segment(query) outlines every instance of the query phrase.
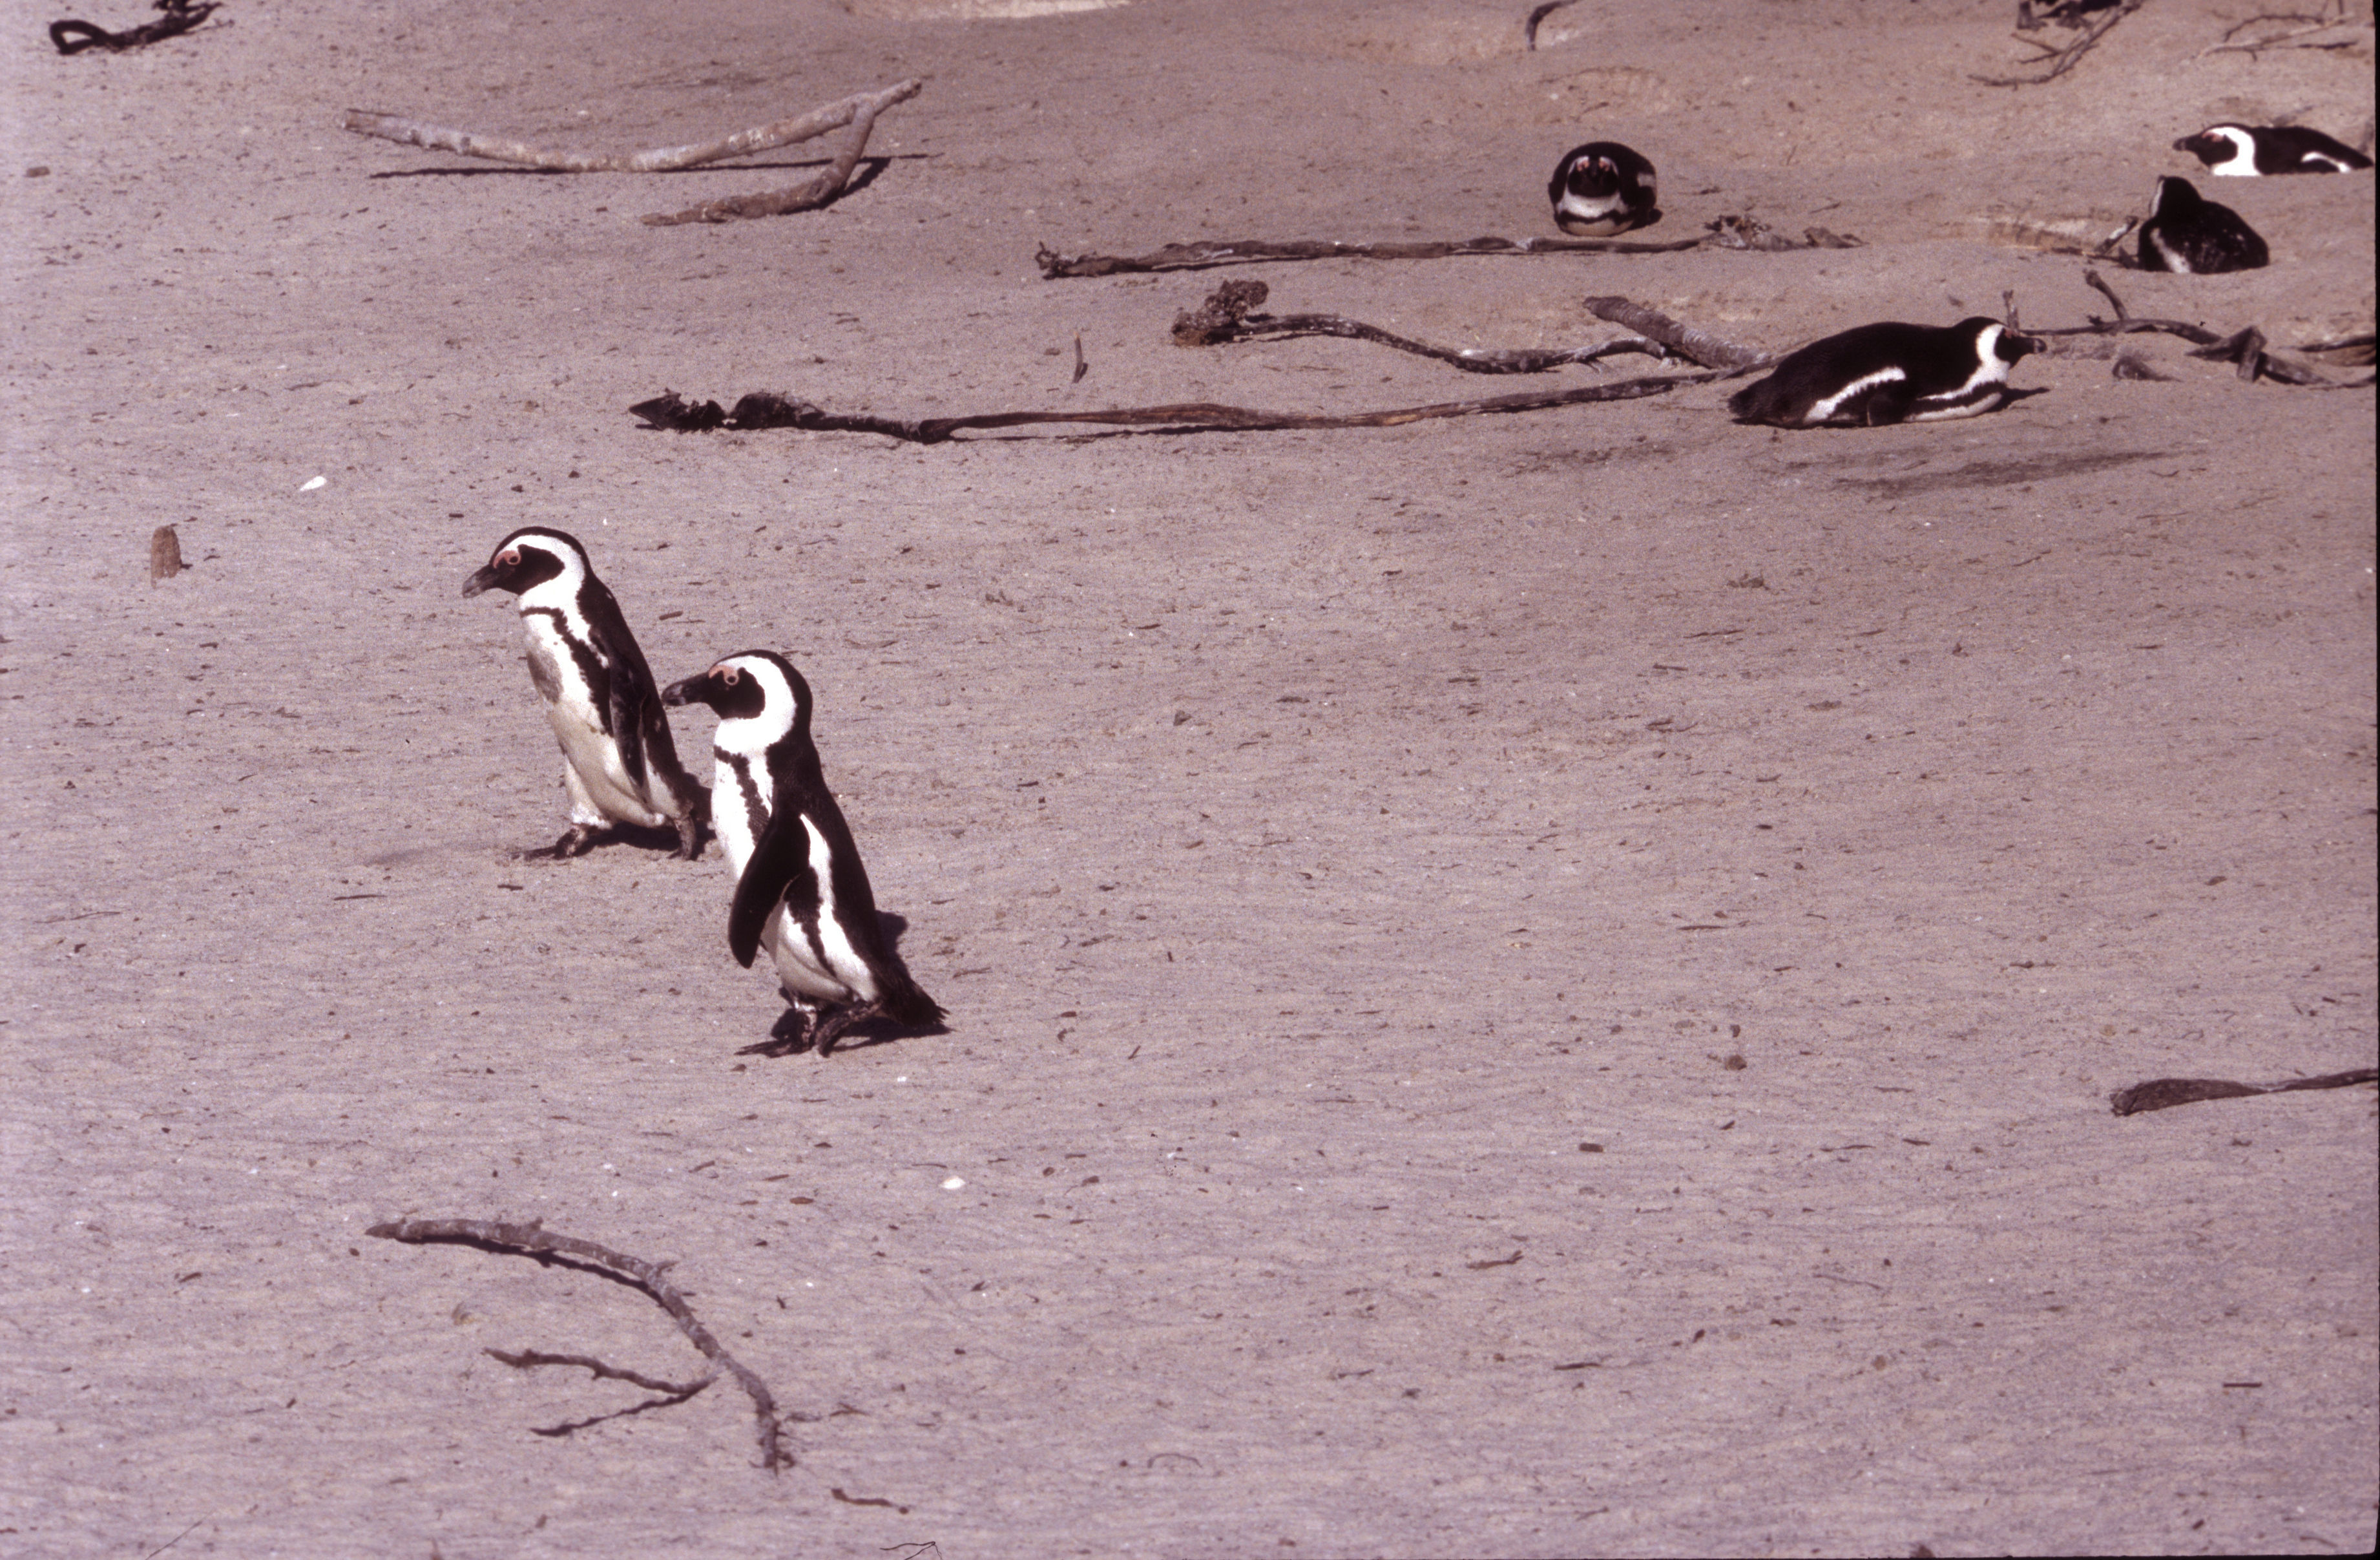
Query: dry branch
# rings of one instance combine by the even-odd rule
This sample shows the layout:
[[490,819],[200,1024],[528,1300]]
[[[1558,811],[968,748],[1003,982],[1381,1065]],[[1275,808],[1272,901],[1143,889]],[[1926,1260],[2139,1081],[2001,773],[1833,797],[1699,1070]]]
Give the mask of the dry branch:
[[[519,1225],[477,1220],[403,1220],[369,1226],[367,1236],[417,1244],[448,1241],[528,1255],[542,1262],[561,1259],[593,1268],[645,1292],[669,1313],[688,1339],[707,1358],[736,1378],[753,1402],[763,1467],[772,1472],[793,1462],[791,1452],[781,1449],[779,1416],[772,1395],[759,1377],[735,1359],[695,1316],[684,1296],[663,1276],[670,1263],[652,1263],[582,1239],[548,1233],[536,1224]],[[593,1365],[593,1361],[572,1358],[567,1362]]]
[[2109,1097],[2113,1114],[2120,1116],[2164,1109],[2202,1101],[2301,1091],[2339,1089],[2380,1080],[2380,1070],[2365,1068],[2318,1077],[2257,1084],[2209,1079],[2159,1079],[2112,1092]]
[[1620,297],[1587,298],[1584,305],[1597,317],[1635,331],[1642,335],[1705,367],[1736,373],[1767,365],[1771,355],[1722,339],[1682,323],[1658,311]]
[[1491,374],[1534,373],[1570,364],[1591,364],[1607,356],[1631,352],[1667,356],[1660,345],[1642,338],[1626,338],[1589,347],[1568,348],[1455,349],[1429,346],[1364,323],[1331,314],[1268,315],[1253,312],[1269,297],[1269,286],[1262,281],[1237,280],[1224,283],[1195,310],[1178,314],[1172,330],[1175,344],[1185,347],[1317,335],[1365,340],[1451,364],[1466,372]]
[[1035,258],[1046,279],[1094,277],[1128,273],[1155,273],[1253,263],[1335,259],[1406,260],[1576,253],[1625,254],[1672,253],[1705,248],[1768,250],[1864,247],[1862,240],[1817,227],[1807,228],[1802,240],[1785,238],[1753,218],[1726,214],[1706,225],[1706,232],[1698,237],[1659,242],[1592,238],[1507,238],[1490,236],[1463,240],[1400,241],[1369,243],[1331,240],[1255,240],[1173,243],[1141,255],[1063,254],[1040,246]]
[[[2369,44],[2356,36],[2334,37],[2312,43],[2299,41],[2338,31],[2369,34],[2373,24],[2353,22],[2347,15],[2344,0],[2338,0],[2335,7],[2319,14],[2295,13],[2263,13],[2232,26],[2223,33],[2223,42],[2202,51],[2200,57],[2223,52],[2243,52],[2256,57],[2265,49],[2285,47],[2339,50]],[[2253,28],[2278,24],[2282,30],[2264,33],[2242,43],[2239,35]]]
[[1640,398],[1724,377],[1722,372],[1700,372],[1349,414],[1289,413],[1202,402],[1089,411],[1019,411],[917,420],[832,413],[803,400],[765,391],[746,395],[727,412],[715,401],[692,404],[671,391],[628,408],[650,426],[684,433],[793,428],[806,431],[873,433],[917,444],[941,444],[959,432],[1040,424],[1090,424],[1179,434],[1213,432],[1318,430],[1398,426],[1421,420],[1534,410],[1569,405]]
[[785,214],[824,207],[842,193],[864,152],[878,113],[903,98],[892,94],[909,87],[909,96],[921,82],[911,81],[875,96],[851,119],[851,128],[844,147],[828,168],[805,184],[782,190],[718,200],[672,214],[650,213],[640,219],[646,225],[670,225],[692,223],[716,223],[737,219]]
[[[2344,381],[2332,379],[2303,363],[2268,350],[2264,335],[2252,326],[2226,335],[2189,322],[2131,318],[2121,300],[2099,273],[2086,268],[2083,281],[2108,299],[2118,317],[2108,322],[2092,315],[2085,325],[2035,330],[2033,335],[2046,338],[2154,333],[2176,335],[2193,344],[2192,358],[2238,363],[2241,380],[2270,378],[2296,386],[2321,388],[2355,388],[2373,384],[2373,375]],[[2309,350],[2325,350],[2328,344],[2318,344]]]
[[1170,244],[1140,256],[1066,255],[1040,247],[1035,257],[1046,279],[1199,269],[1258,262],[1350,258],[1382,260],[1436,259],[1460,256],[1560,253],[1566,252],[1654,253],[1676,252],[1701,247],[1706,239],[1694,238],[1659,243],[1621,240],[1560,238],[1511,239],[1485,237],[1459,241],[1353,243],[1333,240],[1219,241]]
[[[2050,67],[2045,74],[2029,77],[1971,77],[1985,85],[2013,87],[2046,83],[2069,72],[2118,23],[2145,4],[2145,0],[2118,0],[2118,4],[2086,28],[2076,40],[2057,48],[2022,35],[2018,41],[2039,52],[2027,65],[2049,64]],[[2064,21],[2064,17],[2053,10],[2053,18]]]
[[862,93],[798,116],[706,142],[620,154],[554,152],[518,142],[421,123],[395,115],[350,109],[342,125],[351,132],[464,155],[555,172],[667,172],[769,150],[818,137],[914,96],[922,90],[923,80],[912,78],[876,93]]

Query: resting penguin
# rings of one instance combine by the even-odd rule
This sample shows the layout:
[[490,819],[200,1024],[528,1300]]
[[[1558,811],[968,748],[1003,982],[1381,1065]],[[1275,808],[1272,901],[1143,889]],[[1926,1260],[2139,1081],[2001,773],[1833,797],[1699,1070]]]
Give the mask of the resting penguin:
[[2204,200],[2185,178],[2168,177],[2159,178],[2150,214],[2139,229],[2139,261],[2143,270],[2198,274],[2211,274],[2265,267],[2271,258],[2265,242],[2230,208]]
[[2297,127],[2252,127],[2225,122],[2173,142],[2174,149],[2191,152],[2217,177],[2246,177],[2354,171],[2373,166],[2373,159],[2320,132]]
[[811,733],[812,692],[786,659],[770,651],[736,653],[666,689],[662,698],[672,706],[700,702],[716,711],[714,798],[716,832],[737,881],[729,920],[730,951],[747,969],[763,945],[771,952],[789,1010],[774,1028],[768,1049],[831,1051],[838,1036],[853,1024],[880,1016],[911,1027],[934,1024],[945,1012],[918,987],[881,931],[868,875],[843,814],[825,783]]
[[1632,149],[1618,142],[1594,142],[1572,150],[1558,164],[1548,189],[1556,221],[1566,232],[1585,236],[1609,236],[1653,224],[1661,214],[1657,207],[1657,175],[1652,163]]
[[1729,408],[1740,420],[1793,428],[1835,425],[1858,426],[1965,418],[1991,410],[2009,396],[2008,373],[2017,360],[2044,345],[1986,318],[1974,316],[1948,328],[1880,322],[1813,342],[1786,357],[1764,378],[1730,397]]
[[551,847],[523,853],[561,858],[582,854],[616,824],[674,829],[679,838],[674,857],[693,859],[698,853],[710,798],[680,763],[650,669],[610,591],[594,574],[583,546],[567,533],[540,526],[516,530],[463,585],[466,598],[493,588],[515,592],[525,633],[530,676],[564,753],[572,828]]

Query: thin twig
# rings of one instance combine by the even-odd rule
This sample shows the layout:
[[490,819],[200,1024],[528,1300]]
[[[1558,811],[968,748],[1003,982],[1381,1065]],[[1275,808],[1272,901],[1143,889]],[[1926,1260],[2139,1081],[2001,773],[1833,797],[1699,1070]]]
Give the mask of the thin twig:
[[525,1370],[550,1365],[556,1365],[589,1369],[597,1379],[614,1379],[678,1399],[689,1398],[704,1390],[717,1379],[715,1373],[690,1383],[673,1383],[608,1364],[590,1356],[556,1354],[537,1350],[524,1350],[510,1354],[490,1347],[482,1352],[515,1369]]
[[556,1257],[574,1258],[605,1271],[644,1291],[671,1315],[686,1336],[706,1357],[735,1378],[753,1402],[762,1466],[772,1473],[793,1462],[791,1451],[781,1449],[779,1415],[772,1395],[759,1376],[735,1359],[695,1316],[684,1295],[663,1277],[669,1263],[654,1263],[578,1238],[548,1233],[536,1224],[519,1225],[480,1220],[405,1220],[371,1225],[366,1235],[416,1244],[449,1242],[518,1252],[542,1261]]
[[2145,0],[2119,0],[2119,4],[2071,43],[2056,49],[2026,38],[2019,41],[2043,52],[2028,64],[2053,62],[2047,73],[2032,77],[1991,77],[1976,76],[1970,78],[1985,85],[2015,87],[2047,83],[2070,71],[2090,50],[2122,19],[2145,4]]
[[[2316,43],[2295,43],[2295,40],[2350,26],[2359,31],[2370,30],[2370,24],[2353,24],[2346,15],[2344,0],[2339,0],[2336,14],[2263,13],[2229,27],[2223,34],[2223,42],[2202,51],[2200,57],[2223,52],[2243,52],[2254,56],[2265,49],[2286,45],[2335,51],[2353,46],[2356,40],[2350,38]],[[2301,24],[2243,43],[2234,42],[2240,33],[2253,27],[2269,23]]]
[[426,124],[390,114],[350,109],[342,127],[355,133],[464,155],[556,172],[656,172],[675,170],[765,151],[820,136],[917,95],[925,82],[914,77],[877,92],[858,94],[800,116],[706,142],[622,154],[555,152],[515,141]]

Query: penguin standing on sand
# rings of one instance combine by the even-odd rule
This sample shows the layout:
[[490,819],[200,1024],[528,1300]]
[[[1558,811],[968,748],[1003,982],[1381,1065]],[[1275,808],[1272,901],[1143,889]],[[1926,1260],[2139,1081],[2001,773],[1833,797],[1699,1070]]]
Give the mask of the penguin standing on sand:
[[1594,142],[1573,149],[1559,162],[1548,189],[1557,224],[1567,232],[1583,236],[1608,237],[1658,222],[1656,170],[1650,161],[1632,149],[1618,142]]
[[2159,178],[2150,214],[2139,229],[2139,262],[2144,270],[2196,274],[2211,274],[2259,268],[2269,264],[2270,255],[2265,240],[2231,208],[2204,200],[2187,180],[2170,176]]
[[1973,317],[1949,328],[1881,322],[1821,339],[1785,357],[1768,375],[1730,397],[1729,408],[1741,420],[1788,427],[1862,426],[1966,418],[1992,410],[2009,396],[2008,375],[2014,363],[2044,344],[1985,317]]
[[2298,127],[2252,127],[2225,122],[2173,142],[2174,149],[2194,154],[2215,177],[2250,177],[2354,171],[2373,166],[2373,159],[2321,132]]
[[771,954],[789,1010],[774,1028],[767,1050],[815,1048],[823,1057],[844,1030],[878,1016],[909,1026],[930,1026],[945,1014],[916,983],[880,928],[868,879],[844,818],[826,785],[811,734],[812,695],[804,678],[783,656],[758,650],[730,656],[663,690],[662,699],[672,706],[700,702],[716,711],[714,812],[717,835],[737,881],[728,926],[731,952],[747,969],[764,945]]
[[563,751],[572,827],[551,847],[523,852],[528,856],[565,858],[583,854],[617,824],[674,829],[678,835],[677,859],[698,856],[710,798],[680,764],[650,668],[609,590],[594,574],[583,545],[565,532],[540,526],[514,530],[462,588],[467,598],[493,588],[514,592],[525,632],[530,675]]

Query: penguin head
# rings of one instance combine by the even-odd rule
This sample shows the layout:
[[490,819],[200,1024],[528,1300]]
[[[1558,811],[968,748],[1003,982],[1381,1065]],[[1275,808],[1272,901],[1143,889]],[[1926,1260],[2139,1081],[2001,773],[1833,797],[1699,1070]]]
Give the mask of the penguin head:
[[807,739],[812,709],[812,693],[799,672],[783,656],[769,651],[748,651],[721,659],[700,674],[674,683],[662,691],[663,704],[674,707],[701,702],[714,710],[721,719],[713,738],[715,746],[729,752],[759,755],[791,736]]
[[1952,328],[1973,340],[1979,364],[1988,365],[1995,360],[2012,365],[2026,355],[2046,349],[2042,339],[2022,335],[1996,321],[1981,316],[1967,319]]
[[570,534],[551,528],[528,527],[516,530],[502,541],[486,565],[472,574],[464,584],[462,594],[467,598],[495,588],[521,595],[559,578],[573,587],[592,573],[584,547]]
[[2246,127],[2221,123],[2173,142],[2173,149],[2189,152],[2216,174],[2251,175],[2256,173],[2253,140]]
[[2169,176],[2159,177],[2152,200],[2151,219],[2184,218],[2198,211],[2204,202],[2193,186],[2184,178]]

